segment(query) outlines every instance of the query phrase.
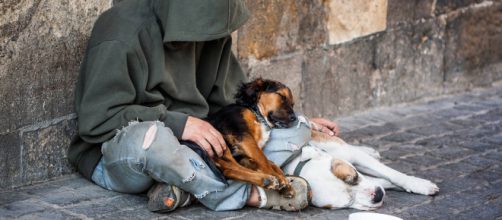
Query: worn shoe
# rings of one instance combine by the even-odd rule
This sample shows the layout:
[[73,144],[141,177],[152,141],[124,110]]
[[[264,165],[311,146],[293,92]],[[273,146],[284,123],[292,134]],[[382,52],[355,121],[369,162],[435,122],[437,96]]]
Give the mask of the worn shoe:
[[307,207],[310,203],[312,198],[312,194],[310,186],[306,180],[301,177],[293,176],[287,176],[286,178],[291,185],[295,192],[295,196],[292,198],[286,198],[276,191],[264,189],[257,187],[260,194],[260,208],[269,208],[278,210],[293,211],[298,211]]
[[147,207],[150,211],[163,213],[172,211],[180,207],[184,207],[190,204],[193,199],[193,196],[175,186],[163,183],[158,183],[151,187],[147,194],[149,199]]

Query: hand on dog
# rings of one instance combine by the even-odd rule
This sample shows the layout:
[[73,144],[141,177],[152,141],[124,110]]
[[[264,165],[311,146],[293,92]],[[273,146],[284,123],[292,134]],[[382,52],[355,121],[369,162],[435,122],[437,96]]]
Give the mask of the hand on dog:
[[332,136],[338,136],[339,133],[339,129],[336,123],[330,120],[323,118],[311,118],[310,120],[312,127],[312,129],[328,134]]
[[226,149],[226,144],[220,132],[215,129],[211,124],[203,120],[199,119],[195,117],[189,116],[186,123],[181,139],[184,140],[189,140],[194,142],[200,146],[208,153],[210,157],[216,156],[221,157]]

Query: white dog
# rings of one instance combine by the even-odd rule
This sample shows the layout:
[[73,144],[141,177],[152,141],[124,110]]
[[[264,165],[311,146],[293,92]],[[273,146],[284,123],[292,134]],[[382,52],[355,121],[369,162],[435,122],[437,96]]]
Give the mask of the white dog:
[[339,138],[316,131],[311,130],[306,119],[300,115],[300,121],[297,126],[289,129],[276,129],[272,131],[270,141],[264,149],[268,158],[277,164],[281,164],[285,174],[302,176],[310,183],[312,190],[312,204],[317,207],[337,209],[338,208],[354,208],[364,210],[372,210],[382,206],[385,193],[385,189],[401,189],[408,192],[426,195],[434,195],[440,190],[435,184],[427,180],[407,175],[385,165],[379,161],[380,155],[376,150],[368,147],[350,145]]

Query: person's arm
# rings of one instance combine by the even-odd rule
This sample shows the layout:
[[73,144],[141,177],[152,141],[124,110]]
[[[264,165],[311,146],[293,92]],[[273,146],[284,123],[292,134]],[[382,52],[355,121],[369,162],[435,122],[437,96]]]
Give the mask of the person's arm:
[[135,103],[137,98],[136,89],[137,84],[134,83],[135,78],[139,75],[137,71],[142,71],[137,56],[134,52],[128,51],[127,46],[120,42],[116,41],[108,41],[100,44],[90,49],[87,53],[81,71],[79,82],[76,93],[76,108],[78,116],[78,130],[79,134],[83,140],[89,143],[101,143],[112,138],[115,134],[116,130],[128,125],[129,122],[137,120],[142,121],[148,121],[161,120],[169,127],[178,138],[181,138],[188,115],[181,113],[168,111],[164,104],[164,100],[161,96],[154,104],[144,105]]
[[311,118],[310,121],[313,129],[326,133],[332,136],[338,136],[339,134],[339,129],[336,123],[330,120],[323,118]]

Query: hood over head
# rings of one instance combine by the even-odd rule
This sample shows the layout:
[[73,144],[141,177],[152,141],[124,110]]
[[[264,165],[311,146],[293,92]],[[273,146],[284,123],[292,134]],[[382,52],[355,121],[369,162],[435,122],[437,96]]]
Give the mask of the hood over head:
[[164,35],[163,42],[180,41],[205,41],[217,39],[229,35],[245,23],[249,16],[249,12],[242,0],[154,0],[153,9],[162,27]]

